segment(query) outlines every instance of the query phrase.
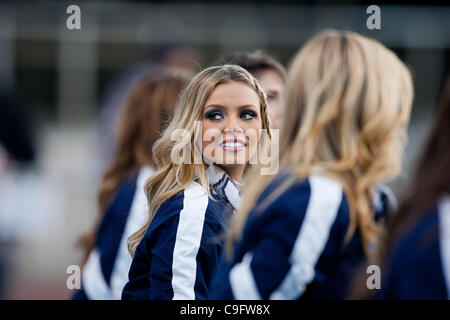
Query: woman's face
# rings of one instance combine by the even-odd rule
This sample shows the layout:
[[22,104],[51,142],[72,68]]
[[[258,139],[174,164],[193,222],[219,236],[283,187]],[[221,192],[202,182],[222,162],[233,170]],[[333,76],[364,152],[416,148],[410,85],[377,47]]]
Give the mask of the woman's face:
[[232,81],[217,86],[213,91],[203,108],[202,125],[202,149],[203,157],[209,161],[218,165],[223,169],[234,179],[239,181],[249,160],[256,152],[258,147],[260,131],[262,124],[260,101],[258,94],[249,86],[242,82]]
[[270,116],[271,120],[272,128],[279,128],[281,117],[283,103],[284,87],[285,86],[283,80],[279,74],[275,71],[271,69],[267,69],[258,73],[256,77],[261,86],[267,95],[267,99]]

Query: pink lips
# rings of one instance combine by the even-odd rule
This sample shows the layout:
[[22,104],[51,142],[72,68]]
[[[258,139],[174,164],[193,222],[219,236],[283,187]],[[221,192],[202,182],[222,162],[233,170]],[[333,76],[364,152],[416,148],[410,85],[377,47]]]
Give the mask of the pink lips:
[[233,152],[237,152],[241,151],[245,149],[245,143],[244,141],[237,138],[233,138],[235,139],[226,139],[222,141],[219,145],[223,150]]

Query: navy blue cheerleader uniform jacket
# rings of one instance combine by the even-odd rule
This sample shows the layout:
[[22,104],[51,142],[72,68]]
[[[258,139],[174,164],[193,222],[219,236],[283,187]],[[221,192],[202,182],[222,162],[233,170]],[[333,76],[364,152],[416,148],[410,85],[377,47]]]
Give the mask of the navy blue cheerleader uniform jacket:
[[[243,229],[242,240],[235,245],[231,263],[222,257],[212,281],[210,298],[228,300],[279,299],[283,300],[300,299],[341,299],[346,297],[349,281],[354,271],[364,260],[363,246],[357,231],[347,245],[344,240],[349,226],[349,208],[340,183],[324,176],[313,175],[301,181],[295,182],[269,205],[257,212],[253,208]],[[257,200],[256,207],[284,181],[291,176],[285,172],[276,177]],[[388,195],[379,189],[374,197],[374,204],[380,213],[393,204]]]
[[156,213],[145,235],[138,246],[135,253],[129,273],[129,281],[122,292],[122,299],[207,299],[209,292],[209,287],[212,273],[221,255],[223,241],[221,237],[228,226],[230,216],[238,206],[240,200],[239,185],[234,181],[222,170],[215,166],[210,166],[210,190],[214,200],[208,197],[207,193],[201,185],[194,181],[184,191],[177,194],[163,203]]

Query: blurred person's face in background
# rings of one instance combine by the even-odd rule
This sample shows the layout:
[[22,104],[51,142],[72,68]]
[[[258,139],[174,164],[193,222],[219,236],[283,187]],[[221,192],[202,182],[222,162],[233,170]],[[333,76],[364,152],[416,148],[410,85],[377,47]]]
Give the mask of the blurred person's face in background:
[[282,78],[276,71],[271,69],[267,69],[256,74],[256,78],[267,95],[267,99],[269,110],[271,120],[272,128],[279,128],[280,124],[283,105],[284,86],[285,86]]
[[202,147],[203,157],[209,161],[216,164],[223,169],[234,179],[239,181],[250,158],[256,153],[258,146],[260,129],[262,129],[262,123],[260,102],[258,94],[250,87],[242,82],[232,81],[217,86],[205,104],[203,111],[202,122]]
[[199,63],[202,59],[202,58],[199,52],[193,48],[185,46],[181,46],[176,48],[165,54],[162,61],[164,65],[184,69],[191,70],[197,73],[199,68]]

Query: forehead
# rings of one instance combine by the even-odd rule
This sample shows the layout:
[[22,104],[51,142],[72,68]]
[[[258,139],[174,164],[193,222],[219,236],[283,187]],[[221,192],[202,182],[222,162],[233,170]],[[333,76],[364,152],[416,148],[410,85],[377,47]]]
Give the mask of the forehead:
[[224,106],[237,107],[251,104],[259,107],[259,97],[255,90],[246,84],[242,82],[238,81],[231,81],[226,83],[221,84],[215,87],[212,93],[206,102],[205,107],[212,104]]
[[284,83],[280,75],[275,71],[271,69],[267,69],[257,74],[257,77],[256,75],[258,81],[265,91],[272,90],[277,90],[282,91],[284,87]]

